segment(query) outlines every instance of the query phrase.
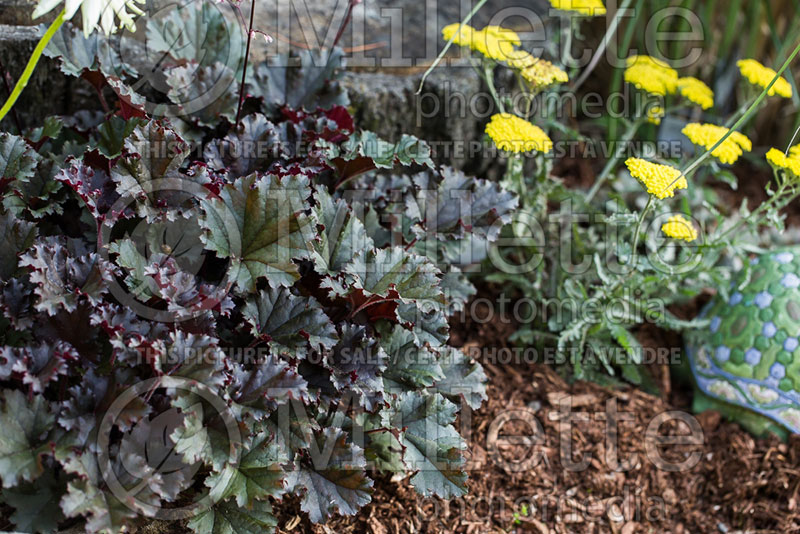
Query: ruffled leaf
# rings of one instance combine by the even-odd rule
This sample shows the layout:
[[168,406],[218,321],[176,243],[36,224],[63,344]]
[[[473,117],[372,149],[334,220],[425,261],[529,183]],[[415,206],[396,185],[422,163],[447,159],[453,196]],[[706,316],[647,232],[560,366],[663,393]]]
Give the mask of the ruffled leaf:
[[342,515],[353,515],[371,500],[370,493],[373,482],[365,474],[366,461],[361,448],[351,443],[347,443],[347,432],[338,428],[326,427],[315,437],[310,460],[301,462],[289,474],[289,488],[295,491],[305,491],[301,503],[301,509],[308,513],[312,522],[321,523],[335,513]]
[[409,468],[418,472],[411,478],[411,483],[422,496],[436,495],[445,499],[462,496],[466,493],[466,482],[467,476],[463,469],[465,463],[462,451],[467,446],[453,426],[457,410],[455,405],[438,394],[430,396],[423,395],[413,392],[408,392],[400,395],[392,405],[391,425],[396,428],[406,428],[401,435],[400,441],[404,448],[404,459]]
[[189,520],[186,525],[197,534],[269,534],[275,532],[277,520],[272,513],[272,508],[268,501],[255,501],[251,508],[243,508],[232,501],[218,503]]
[[206,248],[215,252],[218,257],[231,259],[228,275],[241,291],[254,291],[258,278],[268,278],[271,284],[289,286],[299,277],[299,270],[294,260],[305,259],[310,257],[311,219],[303,213],[310,192],[307,178],[301,174],[281,178],[274,175],[264,175],[253,174],[223,187],[218,198],[213,199],[205,204],[201,224],[208,232],[203,236]]
[[28,400],[20,390],[3,390],[0,394],[2,401],[0,408],[0,445],[0,477],[4,488],[10,488],[22,481],[32,481],[44,472],[41,456],[51,453],[51,444],[46,437],[54,430],[55,416],[48,401],[39,394]]

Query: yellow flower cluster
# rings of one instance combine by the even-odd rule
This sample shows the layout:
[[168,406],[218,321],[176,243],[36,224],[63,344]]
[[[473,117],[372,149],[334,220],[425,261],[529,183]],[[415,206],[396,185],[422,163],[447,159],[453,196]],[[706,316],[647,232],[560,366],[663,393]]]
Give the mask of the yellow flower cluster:
[[766,159],[774,168],[788,171],[796,177],[800,177],[800,145],[796,145],[791,147],[788,155],[782,151],[772,147],[766,154]]
[[675,189],[684,189],[688,188],[688,183],[686,179],[679,170],[668,165],[658,164],[639,158],[629,158],[625,163],[628,168],[631,175],[641,181],[645,186],[648,193],[662,199],[674,196]]
[[468,47],[482,54],[488,58],[498,61],[504,61],[517,51],[513,48],[521,43],[519,36],[514,31],[498,26],[487,26],[480,30],[476,30],[472,26],[456,23],[445,26],[442,30],[442,37],[448,41],[452,38],[454,43],[460,46]]
[[509,113],[500,113],[492,116],[490,121],[486,128],[486,132],[499,148],[509,152],[522,153],[534,150],[545,153],[551,151],[553,146],[552,141],[542,129],[521,118]]
[[654,105],[647,109],[647,121],[658,126],[661,122],[661,119],[665,116],[665,112],[663,107],[659,105]]
[[672,238],[684,240],[688,242],[694,241],[698,235],[697,231],[691,222],[681,215],[674,215],[669,218],[666,223],[662,225],[661,229],[663,233]]
[[[694,144],[705,148],[710,149],[724,136],[728,133],[729,129],[725,127],[712,124],[689,123],[683,128],[682,133]],[[720,146],[713,150],[711,154],[724,164],[734,164],[743,153],[743,152],[752,150],[752,143],[743,133],[733,131]]]
[[442,30],[442,34],[445,41],[449,41],[453,37],[453,43],[459,46],[463,46],[467,47],[471,46],[474,30],[471,26],[467,25],[462,26],[459,22],[445,26]]
[[[626,61],[626,66],[629,67],[636,65],[645,65],[656,68],[672,71],[674,71],[669,64],[662,60],[646,55],[635,55],[627,57]],[[675,72],[676,76],[677,72]]]
[[525,50],[514,50],[506,57],[505,62],[509,67],[520,71],[534,64],[539,60]]
[[676,92],[678,80],[678,73],[664,62],[649,56],[638,55],[627,58],[627,67],[624,73],[624,78],[626,82],[632,84],[638,89],[654,95],[665,96]]
[[563,10],[574,11],[587,16],[601,16],[606,14],[606,8],[601,0],[550,0],[551,5],[555,8]]
[[698,105],[704,110],[712,107],[714,103],[714,94],[711,88],[699,79],[692,77],[683,77],[678,79],[677,86],[681,95],[688,100]]
[[[765,88],[769,85],[777,73],[772,69],[753,59],[745,59],[737,62],[740,72],[751,84]],[[779,77],[767,93],[770,96],[778,95],[785,98],[792,98],[792,88],[789,82],[783,77]]]
[[539,59],[531,65],[521,70],[522,77],[532,86],[536,89],[541,89],[556,84],[569,82],[568,74],[560,68],[548,61],[543,59]]

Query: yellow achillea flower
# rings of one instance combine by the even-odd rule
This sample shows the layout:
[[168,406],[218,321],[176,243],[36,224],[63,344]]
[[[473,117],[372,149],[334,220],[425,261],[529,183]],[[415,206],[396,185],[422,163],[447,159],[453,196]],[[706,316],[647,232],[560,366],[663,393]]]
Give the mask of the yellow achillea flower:
[[800,145],[795,145],[790,150],[788,156],[782,151],[772,147],[766,154],[766,159],[774,168],[788,171],[797,177],[800,177]]
[[663,107],[659,105],[654,105],[647,110],[647,121],[658,126],[661,123],[661,119],[665,116],[665,112]]
[[678,81],[678,73],[666,63],[650,56],[640,55],[630,56],[626,61],[627,67],[624,74],[624,80],[639,89],[655,95],[665,96],[676,92]]
[[711,88],[706,85],[703,81],[693,77],[684,77],[678,79],[677,86],[681,95],[688,100],[698,105],[704,110],[712,107],[714,102],[714,94]]
[[442,34],[445,41],[448,41],[455,35],[453,43],[459,46],[470,46],[471,44],[473,35],[476,31],[474,28],[468,25],[462,25],[458,23],[454,23],[446,26],[442,29]]
[[644,184],[648,193],[662,199],[674,196],[674,189],[688,189],[688,183],[685,177],[681,175],[681,171],[668,165],[658,164],[639,158],[629,158],[625,163],[633,177],[636,178]]
[[626,58],[626,66],[629,67],[637,64],[650,66],[650,67],[673,71],[677,76],[677,72],[669,66],[669,64],[664,61],[648,55],[633,55]]
[[553,144],[551,140],[542,129],[521,118],[509,113],[500,113],[492,116],[490,121],[486,128],[486,132],[499,148],[508,152],[521,153],[533,150],[545,153],[552,150]]
[[525,50],[513,50],[507,57],[505,61],[508,66],[514,69],[521,70],[531,66],[539,60]]
[[688,242],[694,241],[698,236],[697,230],[696,230],[691,222],[681,215],[674,215],[669,218],[666,223],[662,225],[661,229],[663,233],[672,238],[684,240]]
[[587,16],[601,16],[606,14],[606,8],[601,0],[550,0],[551,5],[555,8],[563,10],[574,11]]
[[[724,136],[728,133],[729,129],[725,127],[712,124],[689,123],[683,128],[682,133],[694,144],[705,148],[710,149]],[[744,134],[734,131],[730,135],[720,146],[713,150],[711,154],[724,164],[734,164],[743,153],[743,152],[752,150],[752,143]]]
[[497,61],[504,61],[516,52],[514,46],[520,44],[521,40],[516,32],[497,26],[487,26],[481,30],[477,30],[471,26],[456,23],[443,27],[442,32],[443,38],[448,41],[455,35],[453,39],[454,44],[467,47]]
[[483,28],[481,31],[496,38],[501,41],[504,41],[516,46],[520,45],[521,41],[517,33],[509,29],[494,25],[490,25]]
[[[766,88],[770,83],[777,73],[772,69],[763,65],[759,62],[753,59],[738,60],[737,64],[741,73],[751,84]],[[789,82],[781,76],[770,89],[767,94],[770,96],[778,95],[785,98],[792,98],[792,88]]]
[[524,68],[521,72],[522,77],[532,86],[537,89],[541,89],[556,84],[569,82],[567,73],[547,60],[542,59],[538,59],[535,63],[528,67]]

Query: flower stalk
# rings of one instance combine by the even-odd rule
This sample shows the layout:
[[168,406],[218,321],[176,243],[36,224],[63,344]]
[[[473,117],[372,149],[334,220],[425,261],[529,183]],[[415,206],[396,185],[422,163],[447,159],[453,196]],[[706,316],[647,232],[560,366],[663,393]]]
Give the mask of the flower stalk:
[[62,10],[46,31],[37,44],[22,74],[18,80],[8,99],[0,110],[0,123],[11,109],[27,85],[44,50],[57,31],[58,31],[65,21],[65,9]]

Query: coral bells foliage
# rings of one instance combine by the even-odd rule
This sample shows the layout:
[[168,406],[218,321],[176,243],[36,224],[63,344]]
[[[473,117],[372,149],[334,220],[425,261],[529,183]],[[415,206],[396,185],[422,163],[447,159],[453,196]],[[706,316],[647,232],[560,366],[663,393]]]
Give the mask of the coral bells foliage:
[[[0,494],[17,531],[53,532],[66,522],[85,521],[87,532],[122,532],[151,517],[182,518],[195,532],[274,532],[271,502],[295,495],[312,521],[321,523],[334,514],[354,514],[370,500],[373,472],[407,473],[411,485],[424,495],[457,496],[465,492],[465,443],[453,425],[461,407],[478,408],[485,397],[483,369],[448,344],[448,317],[475,291],[459,268],[482,259],[518,201],[498,186],[431,163],[429,146],[408,135],[393,144],[356,129],[344,106],[320,107],[336,86],[314,87],[317,76],[287,79],[293,93],[318,94],[305,110],[289,108],[253,81],[240,127],[230,124],[230,100],[184,119],[179,133],[171,121],[150,119],[134,99],[110,101],[111,113],[94,122],[53,120],[27,136],[0,134],[0,227],[4,248],[0,265]],[[168,68],[168,81],[182,73]],[[180,69],[180,57],[166,59]],[[204,142],[191,150],[189,140]]]

